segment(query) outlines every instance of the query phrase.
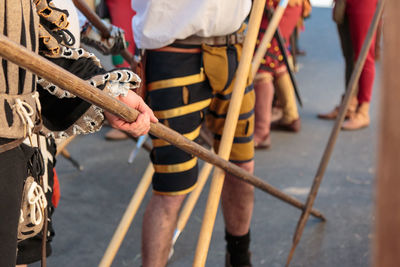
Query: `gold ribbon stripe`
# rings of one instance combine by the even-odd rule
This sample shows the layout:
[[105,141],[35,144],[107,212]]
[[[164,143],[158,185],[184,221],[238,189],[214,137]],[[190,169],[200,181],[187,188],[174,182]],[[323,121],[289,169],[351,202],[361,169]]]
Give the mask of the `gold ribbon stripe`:
[[202,71],[198,74],[191,75],[183,77],[167,79],[154,82],[147,84],[147,89],[148,91],[152,91],[165,88],[178,87],[198,83],[205,81],[206,77],[205,77],[203,69],[200,70]]
[[175,117],[181,116],[197,111],[199,111],[209,106],[211,102],[211,99],[208,99],[201,101],[191,104],[171,109],[160,111],[154,111],[155,116],[159,119],[167,119]]
[[160,173],[174,173],[187,171],[195,166],[197,162],[197,158],[194,158],[190,160],[183,163],[174,164],[166,165],[160,165],[154,164],[154,166],[155,172]]
[[164,192],[153,190],[154,193],[160,195],[181,195],[186,194],[190,192],[197,186],[197,181],[194,185],[186,189],[180,191],[172,192]]

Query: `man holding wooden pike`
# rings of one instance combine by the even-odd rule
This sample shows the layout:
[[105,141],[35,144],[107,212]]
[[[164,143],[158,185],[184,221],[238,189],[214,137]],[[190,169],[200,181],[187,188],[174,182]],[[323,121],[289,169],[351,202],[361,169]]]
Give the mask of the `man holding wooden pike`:
[[[107,92],[126,104],[142,113],[134,123],[128,123],[80,99],[49,82],[2,58],[0,77],[0,241],[0,267],[10,267],[16,265],[17,242],[28,238],[42,231],[47,237],[47,201],[44,195],[49,186],[43,174],[44,163],[42,153],[37,147],[41,147],[39,135],[48,136],[66,137],[73,134],[94,132],[100,128],[105,115],[113,126],[136,136],[147,133],[150,128],[150,122],[158,122],[152,112],[142,99],[130,90],[138,86],[141,80],[132,72],[124,69],[106,72],[94,55],[79,48],[72,48],[74,41],[68,29],[68,12],[55,8],[51,0],[0,0],[0,28],[1,34],[30,50],[43,56],[89,82],[100,90]],[[44,260],[46,255],[46,237],[43,242]]]
[[[251,0],[240,0],[236,1],[222,0],[218,1],[210,0],[197,1],[191,0],[179,0],[172,3],[167,0],[152,0],[146,1],[132,0],[132,6],[137,13],[132,22],[137,47],[145,50],[145,62],[148,103],[161,122],[192,140],[197,140],[203,120],[214,135],[214,146],[217,151],[232,93],[234,77],[241,54],[245,28],[244,21],[248,15],[252,4]],[[187,194],[196,187],[197,175],[197,158],[160,139],[153,137],[153,149],[151,158],[155,171],[153,178],[153,194],[145,212],[142,233],[142,255],[143,267],[166,266],[179,210]],[[244,267],[251,266],[249,247],[250,239],[250,227],[254,198],[253,186],[238,180],[227,174],[222,195],[222,207],[225,221],[227,248],[226,266]],[[252,173],[254,164],[253,160],[254,152],[253,138],[254,120],[254,92],[251,84],[247,84],[246,92],[243,99],[230,160]]]

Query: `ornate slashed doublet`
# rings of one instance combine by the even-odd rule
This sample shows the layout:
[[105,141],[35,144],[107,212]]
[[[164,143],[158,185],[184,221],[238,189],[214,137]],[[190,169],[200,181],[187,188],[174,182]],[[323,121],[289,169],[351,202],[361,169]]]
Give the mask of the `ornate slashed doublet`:
[[[97,131],[101,126],[104,117],[100,108],[93,106],[56,86],[28,72],[14,64],[3,59],[1,64],[0,87],[0,138],[16,139],[26,137],[38,118],[38,106],[42,109],[41,115],[45,127],[43,131],[46,134],[53,134],[57,137],[66,137],[70,135]],[[124,70],[119,70],[108,72],[104,70],[96,56],[80,48],[70,48],[74,43],[74,38],[68,30],[68,11],[57,9],[50,0],[1,0],[0,28],[3,34],[20,44],[52,61],[83,79],[90,81],[101,90],[112,91],[118,86],[111,86],[116,83],[124,84],[126,89],[132,89],[138,86],[140,79],[130,71]]]
[[[8,61],[1,59],[0,70],[0,137],[11,138],[22,138],[26,133],[26,129],[28,122],[28,116],[33,123],[37,118],[37,109],[36,102],[37,98],[36,87],[36,77],[31,73]],[[39,19],[35,11],[34,4],[29,0],[0,0],[0,32],[12,40],[37,53],[39,48],[38,41],[38,27]],[[31,114],[24,114],[23,108],[25,110],[29,104]]]
[[[28,142],[32,147],[21,143],[23,139],[34,132],[34,127],[42,117],[45,128],[41,130],[40,135],[53,135],[61,137],[73,134],[94,132],[99,129],[104,118],[102,110],[92,105],[40,78],[12,63],[0,58],[0,195],[0,216],[5,219],[0,221],[0,266],[10,267],[15,265],[17,234],[18,223],[29,224],[27,213],[28,208],[21,208],[21,198],[24,180],[31,176],[38,185],[41,175],[38,171],[32,170],[31,165],[45,165],[40,163],[44,151],[40,152],[32,143]],[[68,23],[68,12],[54,7],[50,0],[0,0],[0,33],[71,72],[100,89],[116,95],[122,94],[138,85],[140,80],[135,74],[127,70],[119,70],[108,72],[103,69],[98,59],[92,54],[80,49],[71,48],[74,42],[74,38],[67,29]],[[19,241],[18,264],[31,263],[40,259],[40,235]],[[53,165],[47,164],[49,173],[49,180],[43,178],[43,184],[34,186],[40,196],[39,187],[43,188],[49,203],[51,198],[48,188],[52,186],[50,175]],[[41,197],[40,210],[44,210],[46,205]],[[29,236],[19,235],[21,239]],[[32,191],[27,188],[28,193]]]

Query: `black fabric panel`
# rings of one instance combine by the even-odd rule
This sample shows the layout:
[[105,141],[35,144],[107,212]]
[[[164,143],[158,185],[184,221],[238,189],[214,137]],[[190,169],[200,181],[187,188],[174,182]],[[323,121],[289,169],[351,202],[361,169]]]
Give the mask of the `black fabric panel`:
[[227,82],[223,90],[226,90],[229,86],[233,80],[238,66],[237,53],[236,47],[232,45],[231,45],[227,47],[227,51],[228,67],[228,77]]
[[0,138],[0,145],[6,144],[15,140],[15,139],[4,138]]
[[[197,113],[192,113],[181,117],[168,119],[168,127],[182,134],[191,132],[198,128],[204,120],[201,115],[200,112],[195,112]],[[164,123],[165,120],[160,120],[160,123]],[[184,121],[181,119],[184,118]]]
[[36,35],[34,21],[34,17],[33,10],[32,1],[30,1],[30,23],[29,28],[31,41],[32,51],[36,51]]
[[162,146],[164,147],[159,147],[153,148],[152,152],[151,153],[151,160],[153,164],[163,164],[161,165],[173,164],[182,163],[190,160],[194,157],[190,154],[189,154],[174,146]]
[[[18,244],[17,264],[29,264],[40,261],[41,257],[41,250],[42,234],[40,233],[33,237],[20,242]],[[46,198],[48,203],[48,215],[49,213],[48,221],[48,230],[50,234],[47,238],[46,251],[47,257],[51,255],[52,251],[51,242],[55,235],[54,230],[52,226],[52,215],[54,212],[54,207],[52,202],[53,190],[49,190],[46,194]],[[51,189],[54,185],[54,174],[53,169],[55,166],[55,162],[56,146],[53,138],[46,140],[47,149],[54,158],[54,162],[48,161],[47,170],[48,168],[48,184]]]
[[[40,101],[42,104],[42,115],[45,126],[52,131],[60,131],[65,130],[84,114],[89,108],[91,104],[79,98],[66,98],[60,99],[49,93],[38,84],[38,91],[40,95]],[[100,68],[94,64],[92,60],[86,58],[82,58],[78,60],[62,59],[49,59],[52,61],[83,79],[88,79],[98,74],[103,74],[107,72],[104,69]]]
[[[5,92],[6,92],[7,95],[9,92],[8,74],[8,70],[7,72],[8,66],[8,62],[4,59],[2,59],[2,65],[5,82],[6,88]],[[3,35],[8,36],[7,25],[7,0],[5,0],[4,3],[4,14]]]
[[96,75],[107,73],[104,69],[99,67],[94,63],[92,59],[86,58],[81,58],[77,60],[62,58],[58,58],[54,59],[50,58],[46,58],[49,60],[65,69],[79,77],[85,80],[90,78]]
[[153,189],[160,192],[174,192],[181,191],[187,189],[191,187],[196,183],[198,174],[198,166],[195,167],[185,172],[169,174],[171,173],[155,173],[153,177]]
[[9,90],[8,73],[8,61],[7,61],[4,59],[2,59],[2,63],[3,73],[5,81],[6,90],[5,91],[6,94],[9,94]]
[[[183,100],[182,91],[182,87],[174,87],[172,88],[168,88],[151,91],[148,92],[148,103],[153,110],[157,111],[170,109],[178,107],[185,106]],[[212,90],[207,80],[203,82],[186,86],[189,91],[189,104],[198,102],[212,97]]]
[[[21,29],[20,44],[25,47],[27,47],[26,33],[25,26],[24,11],[23,12],[22,2],[21,5],[21,10],[22,18],[21,25]],[[19,66],[18,87],[18,94],[22,94],[24,89],[26,73],[26,70],[20,67]]]
[[198,74],[202,65],[202,60],[201,53],[196,54],[188,53],[178,53],[155,51],[148,51],[146,57],[146,82],[149,83],[156,81],[187,76],[195,74]]
[[191,49],[196,48],[201,48],[201,45],[197,45],[181,44],[174,43],[169,45],[170,47],[183,48]]
[[26,70],[20,67],[18,69],[19,76],[18,79],[18,94],[22,94],[24,89],[25,83],[26,74]]
[[36,75],[32,74],[32,83],[31,92],[37,91],[36,90]]
[[27,162],[29,158],[21,148],[22,145],[2,153],[0,153],[0,175],[1,179],[0,194],[0,212],[1,216],[0,233],[1,238],[0,247],[1,256],[0,259],[0,266],[15,266],[16,258],[17,236],[17,229],[20,211],[20,205],[22,196],[23,182],[27,174]]
[[168,119],[168,124],[170,128],[180,133],[187,133],[191,132],[197,128],[203,122],[204,118],[202,118],[201,112],[194,112],[196,113],[191,113],[187,115],[175,118],[172,118]]
[[4,101],[4,106],[6,118],[9,128],[10,127],[12,126],[14,121],[13,118],[12,108],[11,107],[7,100]]
[[[18,253],[16,263],[17,265],[30,264],[41,261],[41,248],[42,238],[36,236],[22,241],[18,243]],[[52,249],[50,243],[51,241],[48,240],[46,246],[46,256],[48,257],[52,254]],[[50,233],[54,233],[51,221],[48,221],[48,229],[51,229]]]
[[22,2],[21,5],[21,10],[22,18],[21,25],[21,29],[20,44],[25,47],[26,47],[27,44],[26,39],[25,21],[24,17],[23,13],[24,14],[23,8],[22,6]]
[[71,98],[59,99],[49,93],[45,90],[38,84],[38,91],[40,95],[40,101],[42,104],[42,116],[44,125],[50,130],[55,131],[59,131],[66,130],[70,126],[84,114],[89,108],[91,104],[84,101],[79,98]]

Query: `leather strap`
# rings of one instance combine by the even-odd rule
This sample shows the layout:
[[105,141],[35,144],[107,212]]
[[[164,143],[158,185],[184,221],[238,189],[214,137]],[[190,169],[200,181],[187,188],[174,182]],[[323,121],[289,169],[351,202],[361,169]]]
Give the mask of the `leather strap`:
[[22,138],[14,140],[2,145],[0,145],[0,153],[2,153],[17,147],[22,143],[25,138]]
[[212,45],[229,45],[243,43],[245,38],[245,36],[244,32],[236,32],[225,36],[205,37],[197,36],[193,35],[181,40],[182,39],[178,39],[173,42],[177,44],[194,45],[199,45],[203,44]]

